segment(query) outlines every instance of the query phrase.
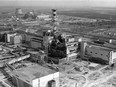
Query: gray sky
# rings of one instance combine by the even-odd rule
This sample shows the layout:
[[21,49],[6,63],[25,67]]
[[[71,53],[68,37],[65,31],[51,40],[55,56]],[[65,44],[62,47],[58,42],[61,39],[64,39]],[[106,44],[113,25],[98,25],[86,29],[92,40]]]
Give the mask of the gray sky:
[[91,7],[116,7],[116,0],[0,0],[0,6],[43,6],[58,7],[58,6],[61,7],[88,7],[86,6]]

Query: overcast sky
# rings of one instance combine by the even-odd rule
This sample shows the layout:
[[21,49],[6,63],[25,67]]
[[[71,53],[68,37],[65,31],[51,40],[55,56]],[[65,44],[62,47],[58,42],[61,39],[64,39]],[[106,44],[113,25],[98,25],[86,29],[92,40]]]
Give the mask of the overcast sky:
[[59,7],[57,6],[62,7],[116,7],[116,0],[0,0],[0,6],[45,6],[56,7],[54,6]]

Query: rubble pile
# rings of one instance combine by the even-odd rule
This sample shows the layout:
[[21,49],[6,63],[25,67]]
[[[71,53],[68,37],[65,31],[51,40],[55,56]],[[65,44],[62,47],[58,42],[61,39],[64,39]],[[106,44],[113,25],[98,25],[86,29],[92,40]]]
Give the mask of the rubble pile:
[[114,87],[112,85],[108,85],[105,81],[105,83],[103,83],[91,86],[92,87]]
[[107,82],[109,84],[113,86],[111,87],[116,87],[116,76],[114,76],[110,78]]
[[58,86],[63,87],[67,87],[68,82],[69,82],[68,78],[64,77],[60,77],[60,85]]
[[112,74],[113,72],[113,70],[108,67],[105,68],[100,71],[105,75],[103,76],[108,76]]
[[77,60],[73,61],[74,65],[77,66],[87,66],[88,64],[88,62],[86,61]]
[[59,63],[58,67],[60,71],[65,71],[69,70],[73,68],[73,64],[70,62],[65,62],[60,64]]
[[114,76],[112,77],[106,81],[101,83],[96,84],[90,87],[116,87],[116,76]]
[[95,72],[93,73],[88,76],[88,80],[90,81],[94,81],[100,79],[100,77],[103,75],[99,72]]
[[77,83],[79,87],[83,87],[83,86],[86,82],[86,78],[83,76],[70,76],[69,79],[73,80]]

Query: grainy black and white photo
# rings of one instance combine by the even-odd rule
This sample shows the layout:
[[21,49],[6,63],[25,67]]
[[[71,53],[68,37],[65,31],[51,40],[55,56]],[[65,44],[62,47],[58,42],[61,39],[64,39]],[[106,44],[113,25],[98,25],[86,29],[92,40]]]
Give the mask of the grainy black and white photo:
[[116,87],[116,0],[0,0],[0,87]]

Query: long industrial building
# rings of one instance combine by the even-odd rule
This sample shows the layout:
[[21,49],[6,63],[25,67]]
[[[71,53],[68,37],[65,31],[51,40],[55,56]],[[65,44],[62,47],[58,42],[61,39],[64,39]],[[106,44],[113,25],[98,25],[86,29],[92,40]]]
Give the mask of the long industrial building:
[[95,59],[95,58],[99,60],[100,59],[101,61],[102,59],[105,64],[105,62],[110,65],[116,62],[116,50],[106,47],[100,46],[93,44],[95,45],[84,42],[82,42],[81,45],[81,58],[83,58],[87,57],[91,59]]

